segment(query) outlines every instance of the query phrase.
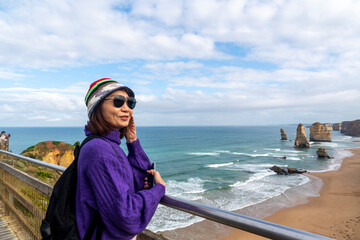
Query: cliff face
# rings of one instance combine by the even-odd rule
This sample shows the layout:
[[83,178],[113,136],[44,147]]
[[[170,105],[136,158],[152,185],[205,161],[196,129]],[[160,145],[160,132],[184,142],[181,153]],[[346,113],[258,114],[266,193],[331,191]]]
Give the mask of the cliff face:
[[340,123],[336,123],[334,124],[333,125],[333,130],[336,131],[341,131],[342,124]]
[[74,146],[63,142],[51,141],[47,141],[45,142],[41,142],[35,145],[30,147],[22,152],[21,155],[27,156],[33,158],[54,164],[66,167],[68,167],[74,159],[73,150],[74,150]]
[[343,121],[341,124],[341,133],[347,134],[346,133],[347,128],[351,125],[351,121]]
[[360,136],[360,120],[355,120],[353,121],[345,121],[341,123],[341,133],[344,133],[345,135],[354,136]]
[[309,148],[310,145],[308,139],[306,135],[304,126],[300,123],[297,128],[296,140],[295,141],[295,147],[300,148]]
[[287,137],[284,130],[281,128],[280,130],[281,136],[281,140],[287,140]]
[[331,142],[331,132],[328,130],[327,130],[325,126],[319,122],[317,122],[313,124],[310,129],[310,140],[313,141],[318,141]]

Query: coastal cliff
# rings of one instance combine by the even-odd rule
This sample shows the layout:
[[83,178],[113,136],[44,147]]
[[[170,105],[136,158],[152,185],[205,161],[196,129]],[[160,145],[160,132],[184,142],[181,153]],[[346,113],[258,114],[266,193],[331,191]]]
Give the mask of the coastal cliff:
[[341,133],[344,133],[345,135],[354,136],[360,136],[360,120],[355,120],[353,121],[343,121],[341,124]]
[[316,141],[331,142],[331,133],[324,125],[319,122],[313,123],[310,129],[310,141]]
[[41,142],[35,145],[30,147],[22,152],[21,155],[37,159],[46,162],[66,167],[68,167],[74,159],[73,151],[74,149],[74,145],[62,142],[54,141],[44,141],[46,142]]
[[351,123],[351,121],[343,121],[341,124],[341,133],[346,134],[346,130]]
[[309,148],[310,146],[308,139],[306,135],[304,125],[300,123],[297,128],[297,131],[295,143],[295,147],[300,148]]

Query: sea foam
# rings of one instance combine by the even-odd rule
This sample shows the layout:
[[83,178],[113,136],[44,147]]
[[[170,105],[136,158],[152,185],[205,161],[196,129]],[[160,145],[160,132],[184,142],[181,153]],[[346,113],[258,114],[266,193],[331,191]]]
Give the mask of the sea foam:
[[212,164],[206,165],[206,167],[211,168],[219,168],[220,167],[233,165],[233,163],[231,162],[227,163],[219,164]]

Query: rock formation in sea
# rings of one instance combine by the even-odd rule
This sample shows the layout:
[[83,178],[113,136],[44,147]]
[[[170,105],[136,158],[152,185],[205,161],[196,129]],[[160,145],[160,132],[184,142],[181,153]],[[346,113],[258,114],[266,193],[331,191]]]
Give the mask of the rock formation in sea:
[[353,121],[343,121],[341,124],[341,133],[344,133],[345,135],[354,136],[360,136],[360,120],[355,120]]
[[307,172],[306,170],[293,168],[284,167],[282,168],[278,166],[275,165],[269,169],[275,172],[279,175],[287,175],[297,173],[301,173],[299,174]]
[[333,130],[333,128],[331,124],[332,123],[326,123],[322,124],[324,125],[326,130],[331,131]]
[[330,157],[327,152],[325,148],[318,148],[317,153],[316,151],[318,158],[330,158]]
[[295,147],[300,148],[309,148],[310,145],[308,139],[306,135],[304,126],[300,123],[297,128],[296,140],[295,141]]
[[287,137],[284,130],[281,128],[280,130],[281,136],[281,140],[287,140]]
[[343,124],[339,123],[334,123],[333,126],[332,125],[334,131],[341,131],[341,125]]
[[74,155],[73,153],[74,149],[74,145],[62,142],[56,141],[44,141],[46,142],[41,142],[35,145],[30,147],[22,152],[21,155],[33,158],[61,166],[68,167],[74,159]]
[[325,126],[319,122],[316,122],[311,126],[310,131],[310,141],[318,141],[327,142],[331,142],[331,132],[328,130],[327,130]]

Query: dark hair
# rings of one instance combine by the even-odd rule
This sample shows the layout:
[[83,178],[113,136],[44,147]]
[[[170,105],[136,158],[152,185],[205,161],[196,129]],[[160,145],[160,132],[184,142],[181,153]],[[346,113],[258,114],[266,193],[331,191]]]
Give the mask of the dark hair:
[[109,125],[105,120],[101,111],[101,107],[103,103],[102,101],[94,110],[88,122],[87,123],[89,130],[96,135],[103,136],[103,135],[108,133],[112,130],[109,126]]

